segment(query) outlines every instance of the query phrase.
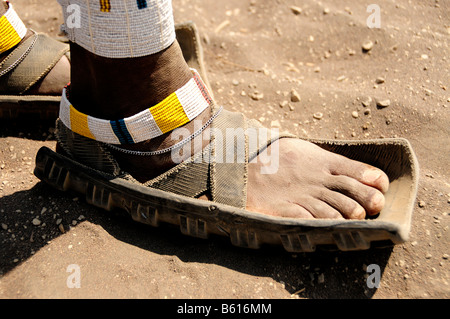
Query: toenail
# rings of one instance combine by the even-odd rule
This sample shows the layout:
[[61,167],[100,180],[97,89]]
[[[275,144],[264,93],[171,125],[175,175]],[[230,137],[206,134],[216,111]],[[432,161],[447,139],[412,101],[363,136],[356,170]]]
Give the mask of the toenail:
[[372,203],[375,208],[379,208],[381,209],[384,204],[384,196],[382,194],[376,193],[372,198]]
[[356,219],[361,219],[365,217],[365,210],[361,207],[356,207],[353,211],[351,215],[351,218]]
[[381,174],[378,170],[370,169],[368,170],[366,170],[363,175],[363,179],[367,182],[374,182],[378,180],[381,176]]

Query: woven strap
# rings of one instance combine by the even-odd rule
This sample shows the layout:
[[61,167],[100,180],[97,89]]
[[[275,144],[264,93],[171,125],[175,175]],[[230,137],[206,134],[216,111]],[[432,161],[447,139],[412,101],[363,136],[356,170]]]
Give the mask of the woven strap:
[[35,34],[24,41],[3,61],[0,69],[0,73],[4,70],[9,70],[0,77],[0,93],[5,94],[25,94],[36,82],[45,77],[61,58],[65,54],[69,51],[69,46],[51,38],[43,34]]
[[[296,138],[292,134],[269,130],[263,127],[258,121],[245,119],[242,114],[223,110],[221,114],[213,121],[211,129],[211,143],[201,152],[156,178],[143,185],[190,197],[194,197],[206,193],[211,195],[212,201],[240,208],[246,208],[247,192],[247,173],[249,161],[255,157],[272,143],[281,138]],[[248,143],[250,134],[256,139]],[[211,108],[215,111],[215,103]],[[243,136],[244,140],[240,140]]]

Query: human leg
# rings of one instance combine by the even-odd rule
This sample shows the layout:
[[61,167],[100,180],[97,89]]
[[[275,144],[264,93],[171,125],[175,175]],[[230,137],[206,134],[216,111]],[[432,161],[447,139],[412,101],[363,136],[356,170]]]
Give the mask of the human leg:
[[[128,1],[126,6],[121,7],[123,16],[119,21],[127,23],[127,28],[115,28],[113,23],[108,30],[119,32],[120,47],[109,46],[103,33],[96,37],[96,32],[102,29],[102,19],[109,19],[108,15],[119,2],[109,2],[110,6],[103,7],[97,2],[91,1],[87,7],[84,1],[75,3],[87,19],[83,25],[86,33],[90,35],[86,39],[76,33],[83,30],[71,29],[73,63],[70,93],[70,100],[79,112],[101,119],[116,120],[129,117],[157,104],[169,95],[184,86],[193,77],[181,55],[175,40],[170,40],[173,26],[170,22],[170,18],[156,21],[157,28],[149,28],[161,31],[148,35],[165,44],[158,49],[151,51],[152,46],[136,55],[139,40],[132,37],[129,30],[140,26],[133,24],[141,19],[130,19],[130,12],[136,12],[136,18],[140,15],[151,17],[150,8],[136,9],[136,1]],[[290,139],[281,139],[269,146],[268,151],[276,145],[280,151],[280,169],[274,174],[260,175],[261,163],[257,158],[248,165],[247,202],[246,207],[254,211],[272,215],[306,218],[360,218],[379,212],[383,206],[384,200],[382,193],[386,191],[388,186],[387,176],[380,170],[333,154],[305,141]],[[144,182],[175,166],[169,155],[143,157],[112,151],[122,169],[126,170],[137,180]],[[131,145],[120,146],[135,151],[155,151],[169,147],[175,143],[171,135],[172,129],[157,137]],[[195,119],[205,123],[211,118],[211,110],[206,108]],[[194,118],[177,128],[187,128],[191,133],[194,129]],[[169,1],[160,1],[159,5],[171,13]],[[60,1],[64,9],[73,2]],[[202,146],[206,147],[207,141],[202,140]]]

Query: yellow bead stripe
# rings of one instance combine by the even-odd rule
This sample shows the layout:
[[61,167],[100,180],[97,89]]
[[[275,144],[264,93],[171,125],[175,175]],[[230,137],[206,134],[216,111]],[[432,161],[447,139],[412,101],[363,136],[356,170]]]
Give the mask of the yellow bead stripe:
[[189,122],[189,119],[185,113],[183,108],[176,94],[177,93],[173,93],[161,102],[149,109],[156,123],[162,132],[165,133],[170,131]]
[[103,12],[110,12],[111,6],[110,1],[108,0],[100,0],[100,10]]
[[95,139],[94,135],[91,132],[89,128],[88,120],[88,116],[87,115],[82,113],[77,110],[71,105],[70,108],[70,126],[72,131],[76,132],[81,135],[92,139]]

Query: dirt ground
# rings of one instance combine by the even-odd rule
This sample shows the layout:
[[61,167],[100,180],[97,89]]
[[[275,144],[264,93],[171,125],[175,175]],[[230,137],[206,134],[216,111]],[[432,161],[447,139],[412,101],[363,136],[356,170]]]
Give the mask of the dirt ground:
[[[54,147],[53,122],[1,121],[0,129],[0,298],[272,298],[276,299],[367,298],[450,298],[449,238],[450,159],[450,94],[449,71],[450,3],[443,0],[376,0],[381,12],[381,28],[367,28],[367,9],[373,1],[331,0],[289,0],[267,1],[259,0],[197,1],[173,0],[176,22],[195,20],[202,38],[208,75],[216,100],[230,110],[238,110],[270,126],[279,126],[301,136],[343,139],[361,139],[391,137],[404,137],[410,141],[420,164],[420,181],[409,242],[394,247],[356,252],[323,252],[291,254],[278,247],[268,247],[257,250],[235,248],[225,237],[202,240],[183,236],[178,229],[167,227],[154,228],[136,223],[118,214],[110,213],[91,207],[75,195],[60,193],[40,182],[33,174],[35,154],[42,145]],[[24,22],[35,30],[57,36],[62,17],[56,0],[11,0]],[[382,274],[379,288],[368,288],[366,267],[371,264],[379,264]],[[67,280],[73,269],[71,265],[79,265],[81,288],[68,288]],[[380,109],[375,106],[375,100],[390,100],[389,106]],[[300,102],[290,102],[291,90],[297,90]],[[362,50],[369,40],[372,45],[368,51]]]

